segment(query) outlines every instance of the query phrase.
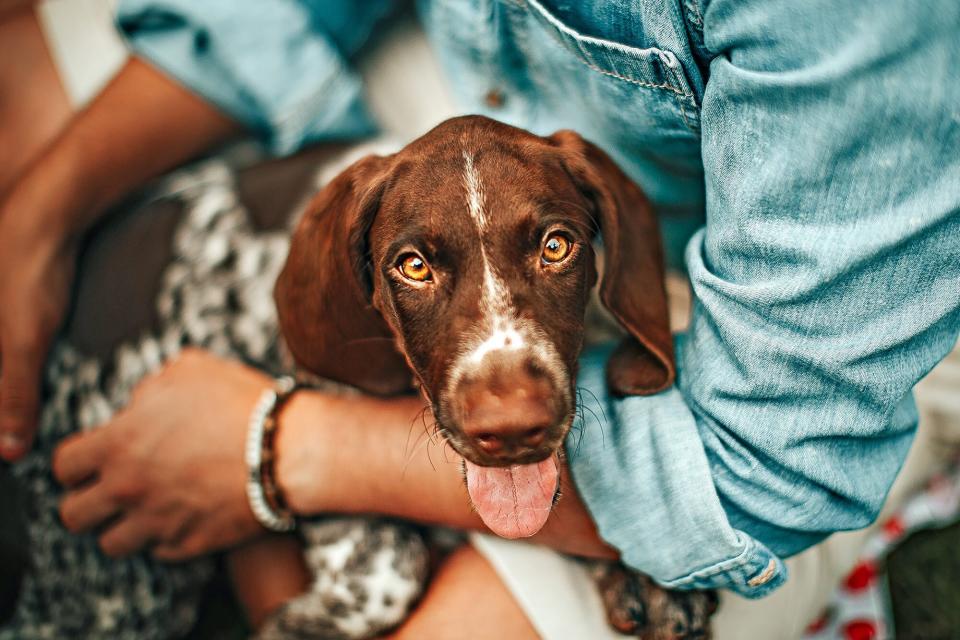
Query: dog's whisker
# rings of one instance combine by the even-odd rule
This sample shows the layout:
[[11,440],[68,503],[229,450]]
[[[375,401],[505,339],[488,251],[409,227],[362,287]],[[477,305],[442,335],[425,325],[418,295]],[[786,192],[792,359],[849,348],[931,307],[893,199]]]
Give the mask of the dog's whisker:
[[585,406],[584,409],[589,412],[597,423],[600,429],[603,444],[605,445],[605,435],[604,424],[601,420],[599,416],[590,408]]
[[[603,428],[603,424],[600,416],[594,411],[591,408],[584,405],[583,410],[590,413],[597,422],[600,423],[601,429]],[[582,413],[581,415],[585,423],[585,414]]]
[[602,404],[594,393],[588,389],[581,387],[577,387],[578,391],[585,391],[589,393],[600,410],[601,414],[600,416],[588,406],[584,403],[582,403],[582,394],[581,397],[581,406],[584,410],[589,411],[597,422],[600,428],[603,443],[605,444],[605,427],[607,423],[607,419]]
[[[437,470],[430,455],[430,446],[439,444],[434,439],[439,432],[437,421],[434,421],[428,424],[425,417],[430,407],[424,407],[412,420],[410,429],[404,449],[404,462],[401,476],[404,474],[412,461],[421,450],[426,449],[428,460],[434,470]],[[411,449],[410,442],[410,438],[413,431],[413,427],[419,419],[424,430],[415,438]]]
[[[441,450],[445,452],[446,447],[449,446],[449,440],[447,437],[447,430],[443,428],[435,421],[433,424],[434,431],[432,432],[432,436],[440,437],[442,439]],[[433,469],[437,470],[430,456],[430,450],[428,447],[427,451],[429,460]],[[438,444],[431,437],[429,441],[433,444]],[[445,456],[445,459],[448,463],[449,461]]]
[[418,453],[426,447],[436,444],[427,432],[420,432],[410,447],[406,447],[404,450],[404,470]]
[[607,420],[603,407],[603,404],[597,397],[594,393],[587,388],[583,387],[577,387],[579,393],[585,391],[590,394],[596,404],[600,410],[603,417],[604,424]]
[[583,426],[581,425],[576,427],[571,426],[571,431],[574,431],[576,436],[576,445],[573,451],[569,456],[571,459],[579,455],[579,453],[584,433]]
[[431,439],[429,437],[425,439],[418,437],[416,446],[406,457],[401,473],[401,479],[405,477],[406,470],[415,457],[422,449],[426,448],[428,452],[428,460],[429,458],[429,448],[432,443]]
[[579,386],[577,390],[576,415],[580,420],[580,425],[571,424],[571,430],[577,429],[577,444],[574,450],[573,456],[578,455],[582,443],[586,425],[585,411],[589,411],[600,426],[602,438],[605,444],[605,435],[602,422],[595,412],[583,403],[581,389]]
[[577,443],[573,453],[573,457],[577,456],[579,455],[580,447],[582,443],[584,432],[583,423],[577,429]]
[[[427,458],[429,463],[434,472],[435,470],[436,472],[436,467],[432,459],[431,453],[431,449],[429,446],[426,448]],[[428,442],[433,442],[429,440],[428,440]]]
[[[404,447],[404,455],[406,456],[409,450],[410,444],[410,440],[413,430],[418,418],[423,422],[425,418],[423,418],[426,407],[425,407],[415,415],[411,422]],[[419,443],[419,436],[416,441]],[[414,446],[416,446],[416,442],[415,442]]]
[[434,439],[437,427],[437,423],[435,419],[428,424],[426,416],[429,410],[429,406],[425,406],[417,415],[419,419],[422,429],[422,433],[420,437],[425,436],[433,444],[435,444]]
[[446,437],[446,429],[441,429],[439,433],[443,433],[443,442],[441,447],[441,451],[443,452],[445,463],[451,463],[452,461],[448,456],[447,452],[448,450],[453,453],[453,456],[460,457],[458,453],[453,448],[449,438]]

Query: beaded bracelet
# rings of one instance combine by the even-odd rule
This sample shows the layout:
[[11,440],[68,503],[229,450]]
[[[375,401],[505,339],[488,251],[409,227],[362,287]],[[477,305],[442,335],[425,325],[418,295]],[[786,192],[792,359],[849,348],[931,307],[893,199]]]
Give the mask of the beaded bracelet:
[[276,480],[275,471],[275,438],[277,430],[277,416],[283,405],[297,389],[294,379],[289,377],[282,377],[277,380],[274,388],[264,390],[250,416],[246,443],[245,458],[248,474],[246,491],[251,510],[259,523],[269,530],[280,532],[291,531],[295,526],[295,518],[286,505]]

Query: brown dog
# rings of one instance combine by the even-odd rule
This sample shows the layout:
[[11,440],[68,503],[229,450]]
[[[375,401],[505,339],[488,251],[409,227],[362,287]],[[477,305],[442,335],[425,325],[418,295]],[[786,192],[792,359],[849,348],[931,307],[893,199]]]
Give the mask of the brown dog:
[[390,157],[369,156],[353,164],[317,195],[299,225],[275,293],[282,332],[297,362],[311,372],[382,395],[409,391],[412,379],[430,403],[442,433],[465,461],[467,487],[477,512],[492,531],[506,538],[534,535],[548,519],[558,487],[557,456],[574,419],[577,360],[582,347],[586,304],[597,277],[592,241],[602,233],[606,260],[600,299],[629,334],[608,363],[609,385],[618,394],[650,394],[671,386],[675,372],[657,224],[643,193],[602,150],[568,130],[543,138],[480,116],[450,119]]

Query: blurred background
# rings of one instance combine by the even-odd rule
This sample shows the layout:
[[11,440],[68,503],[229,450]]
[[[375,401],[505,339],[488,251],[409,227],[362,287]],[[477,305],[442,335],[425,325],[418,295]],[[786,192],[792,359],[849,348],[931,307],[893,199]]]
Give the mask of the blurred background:
[[[123,65],[128,52],[112,25],[113,2],[109,0],[0,0],[0,195],[76,110],[82,109]],[[438,65],[408,6],[381,31],[357,65],[365,80],[370,108],[386,133],[407,140],[456,112],[445,92]],[[151,321],[150,290],[139,290],[136,279],[125,284],[112,281],[103,266],[124,250],[137,252],[154,233],[169,233],[178,212],[170,204],[134,198],[121,205],[119,214],[153,221],[149,232],[130,227],[98,232],[90,241],[93,248],[81,261],[80,299],[66,330],[92,352],[104,352]],[[950,524],[908,536],[882,563],[880,580],[888,581],[889,603],[898,639],[960,638],[960,524]],[[30,570],[30,546],[22,518],[32,507],[4,464],[0,465],[0,630],[15,608],[21,577]],[[245,185],[246,205],[269,225],[264,198],[282,212],[290,211],[311,188],[311,170],[330,156],[331,148],[313,149],[252,175]],[[200,619],[190,638],[242,638],[248,633],[221,572],[205,593]],[[946,385],[923,388],[940,412],[936,419],[955,423],[960,401]],[[258,155],[234,151],[240,167]],[[127,296],[104,295],[126,285]],[[957,363],[947,377],[960,381]],[[848,589],[856,590],[856,575],[848,578]],[[866,640],[874,635],[847,635],[852,640]],[[154,269],[159,269],[164,256],[157,256]],[[287,199],[277,207],[274,194]]]

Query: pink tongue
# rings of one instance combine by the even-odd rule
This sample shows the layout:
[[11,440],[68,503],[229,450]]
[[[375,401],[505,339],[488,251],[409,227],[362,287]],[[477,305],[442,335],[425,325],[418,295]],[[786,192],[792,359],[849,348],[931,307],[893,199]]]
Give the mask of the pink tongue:
[[539,463],[506,467],[481,467],[466,460],[467,486],[470,497],[476,510],[485,524],[493,533],[505,538],[518,538],[533,536],[543,527],[551,511],[559,477],[556,459],[552,456]]

